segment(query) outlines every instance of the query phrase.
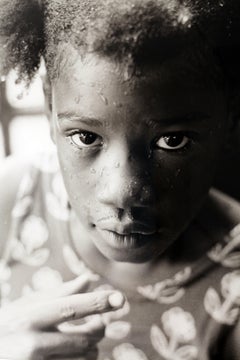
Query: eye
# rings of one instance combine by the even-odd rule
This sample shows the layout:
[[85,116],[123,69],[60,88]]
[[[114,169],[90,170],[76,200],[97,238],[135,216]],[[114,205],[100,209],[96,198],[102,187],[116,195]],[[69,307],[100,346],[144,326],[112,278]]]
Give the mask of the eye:
[[80,148],[86,148],[93,147],[97,146],[102,145],[102,141],[103,141],[102,137],[94,133],[86,131],[80,131],[73,134],[70,136],[71,140],[74,144],[75,145]]
[[156,143],[157,148],[168,150],[172,151],[184,148],[189,142],[190,141],[189,137],[182,133],[175,133],[173,134],[165,135],[159,138],[159,139]]

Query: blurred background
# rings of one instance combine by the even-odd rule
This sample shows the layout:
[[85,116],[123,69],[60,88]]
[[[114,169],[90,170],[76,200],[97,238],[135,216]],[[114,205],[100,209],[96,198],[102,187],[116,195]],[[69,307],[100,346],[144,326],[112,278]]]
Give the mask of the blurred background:
[[15,83],[17,78],[16,74],[13,70],[5,77],[1,77],[0,86],[0,161],[10,154],[15,154],[24,156],[52,146],[52,143],[49,134],[48,120],[44,114],[44,97],[42,87],[41,78],[44,74],[44,69],[39,69],[41,70],[29,89],[28,89],[22,84]]

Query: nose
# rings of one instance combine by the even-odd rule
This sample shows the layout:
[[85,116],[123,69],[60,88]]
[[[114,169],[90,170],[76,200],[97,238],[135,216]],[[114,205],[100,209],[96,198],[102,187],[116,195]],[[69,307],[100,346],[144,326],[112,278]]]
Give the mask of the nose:
[[117,209],[125,210],[137,207],[150,207],[154,200],[154,194],[153,187],[151,183],[151,178],[147,170],[143,161],[135,160],[130,156],[125,159],[122,157],[113,162],[113,165],[106,168],[104,168],[99,184],[97,196],[99,202]]

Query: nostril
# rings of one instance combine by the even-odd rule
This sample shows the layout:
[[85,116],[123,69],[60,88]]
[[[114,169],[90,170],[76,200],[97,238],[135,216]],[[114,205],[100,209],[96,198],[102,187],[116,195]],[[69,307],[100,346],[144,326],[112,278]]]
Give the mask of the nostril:
[[120,208],[117,209],[118,214],[117,215],[119,220],[121,220],[124,214],[124,209]]

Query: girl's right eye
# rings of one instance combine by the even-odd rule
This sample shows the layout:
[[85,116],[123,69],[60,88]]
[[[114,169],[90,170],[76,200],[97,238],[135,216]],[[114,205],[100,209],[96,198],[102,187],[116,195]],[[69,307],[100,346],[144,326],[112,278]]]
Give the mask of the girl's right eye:
[[103,141],[102,137],[94,133],[86,131],[80,131],[70,135],[70,138],[73,144],[80,148],[89,148],[93,147],[100,146],[102,145]]

